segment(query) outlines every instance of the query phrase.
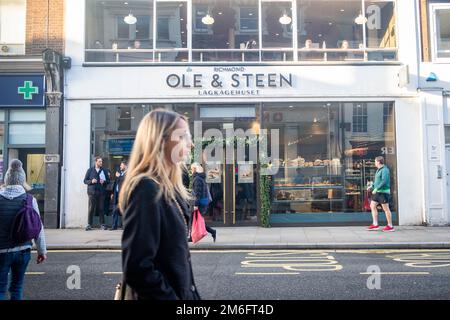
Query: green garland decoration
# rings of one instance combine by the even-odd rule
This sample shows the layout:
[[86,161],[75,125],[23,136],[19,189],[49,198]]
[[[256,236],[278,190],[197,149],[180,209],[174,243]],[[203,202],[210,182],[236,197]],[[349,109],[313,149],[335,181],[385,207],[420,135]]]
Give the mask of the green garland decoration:
[[261,226],[265,228],[269,228],[270,226],[270,197],[270,179],[268,175],[260,175],[260,187],[261,209]]

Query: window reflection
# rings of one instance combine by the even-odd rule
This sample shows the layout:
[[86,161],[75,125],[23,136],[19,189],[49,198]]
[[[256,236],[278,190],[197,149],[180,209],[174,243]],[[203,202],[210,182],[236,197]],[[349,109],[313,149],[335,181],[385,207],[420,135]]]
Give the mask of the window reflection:
[[292,37],[292,17],[291,2],[263,2],[262,5],[263,48],[292,48],[293,44]]
[[114,174],[120,164],[120,161],[129,159],[137,130],[140,122],[146,114],[155,109],[161,108],[177,112],[189,119],[189,126],[193,131],[194,106],[190,104],[134,104],[130,105],[92,105],[92,152],[91,156],[100,155],[103,157],[103,166],[108,169]]
[[[169,62],[173,61],[186,62],[215,62],[280,61],[321,61],[378,61],[395,60],[397,53],[395,1],[381,0],[296,0],[296,8],[292,8],[292,1],[267,0],[192,0],[192,12],[187,12],[188,1],[162,1],[150,0],[122,2],[118,1],[87,0],[86,35],[86,62]],[[438,34],[438,49],[445,57],[447,42],[447,28],[444,22],[449,10],[437,10],[436,14]],[[188,34],[187,20],[192,14],[192,34]],[[192,40],[192,48],[188,47],[190,36]],[[192,50],[192,60],[188,59]],[[295,42],[293,38],[295,34],[297,38]],[[157,18],[153,21],[154,14]]]
[[[259,56],[257,52],[245,52],[242,50],[258,49],[259,30],[258,25],[258,0],[237,0],[225,1],[193,0],[193,26],[192,45],[193,49],[220,49],[212,52],[207,50],[195,50],[193,56],[195,61],[246,61],[259,60]],[[232,50],[232,52],[223,52],[225,49]]]
[[[395,135],[386,130],[394,124],[393,111],[395,106],[391,103],[311,103],[267,104],[263,105],[264,115],[264,127],[270,129],[278,129],[280,133],[279,159],[271,160],[280,167],[278,173],[271,178],[271,222],[320,221],[330,221],[330,214],[350,213],[344,219],[351,221],[371,221],[367,184],[373,181],[376,170],[373,159],[377,156],[383,155],[391,172],[391,189],[393,196],[390,204],[392,212],[396,212],[396,172]],[[355,107],[361,109],[355,117]]]
[[[187,2],[157,2],[156,6],[157,14],[156,37],[156,49],[164,49],[187,48]],[[188,61],[188,52],[185,50],[175,51],[177,50],[159,50],[159,53],[157,50],[157,61]]]
[[[394,11],[394,2],[389,2],[376,0],[374,1],[365,1],[365,8],[367,21],[366,24],[366,44],[367,48],[381,49],[394,48],[396,47],[396,21]],[[369,60],[376,61],[391,60],[395,60],[395,54],[391,51],[379,51],[373,52],[368,52]]]
[[436,11],[436,32],[437,40],[436,38],[437,44],[437,58],[450,58],[450,9],[440,9]]
[[86,61],[120,62],[147,61],[153,61],[153,56],[151,52],[141,52],[139,53],[133,50],[153,49],[153,43],[152,36],[153,30],[153,0],[141,1],[108,1],[88,0],[86,10],[87,14],[86,23],[87,27],[86,42],[86,47],[93,50],[86,53]]
[[363,46],[363,31],[362,26],[355,23],[354,19],[358,16],[362,9],[360,0],[340,1],[306,1],[302,0],[298,2],[297,11],[298,26],[299,60],[325,60],[329,61],[338,60],[353,60],[358,59],[363,60],[364,56],[362,51],[358,52]]

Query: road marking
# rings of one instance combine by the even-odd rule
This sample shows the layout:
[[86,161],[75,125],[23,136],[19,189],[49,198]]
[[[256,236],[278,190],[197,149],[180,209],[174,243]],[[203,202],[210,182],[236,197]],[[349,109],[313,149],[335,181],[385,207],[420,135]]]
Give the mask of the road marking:
[[386,256],[386,257],[398,262],[405,263],[405,266],[416,268],[429,268],[450,267],[450,252],[430,252],[428,253],[411,253],[394,255],[390,255]]
[[377,272],[373,273],[369,272],[362,272],[364,273],[360,273],[360,275],[430,275],[430,273],[428,272]]
[[[289,252],[306,253],[325,253],[323,252],[331,253],[346,253],[369,254],[383,254],[406,253],[417,253],[419,252],[424,253],[429,252],[433,253],[444,252],[450,253],[450,249],[352,249],[338,249],[324,250],[316,249],[312,250],[306,249],[293,249]],[[119,249],[102,249],[62,250],[55,250],[49,249],[48,251],[52,253],[119,253],[122,251]],[[275,250],[261,250],[257,249],[253,250],[217,250],[191,250],[191,254],[202,253],[240,253],[263,252],[272,252]],[[281,251],[287,251],[285,250],[278,250]],[[37,252],[34,249],[33,252]]]
[[103,272],[104,275],[120,275],[123,273],[121,272]]
[[297,275],[301,274],[298,272],[294,273],[295,272],[290,273],[288,272],[282,273],[284,272],[275,273],[277,272],[272,273],[268,272],[262,273],[256,273],[236,272],[235,275]]
[[27,272],[24,274],[29,275],[43,275],[47,273],[43,272]]
[[247,257],[244,258],[247,260],[241,261],[241,268],[280,268],[289,271],[306,271],[310,272],[317,271],[338,271],[343,269],[342,265],[338,264],[334,257],[327,252],[320,251],[316,252],[301,252],[294,250],[276,250],[274,251],[257,251],[249,252]]
[[112,250],[102,249],[95,249],[89,250],[91,249],[73,250],[55,250],[49,249],[48,252],[53,253],[119,253],[123,251],[119,250],[115,250],[117,249]]

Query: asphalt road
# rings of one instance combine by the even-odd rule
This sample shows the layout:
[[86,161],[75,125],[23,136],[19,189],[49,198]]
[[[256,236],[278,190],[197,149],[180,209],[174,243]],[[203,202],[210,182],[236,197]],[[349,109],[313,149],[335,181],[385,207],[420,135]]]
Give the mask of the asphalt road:
[[[192,258],[196,282],[203,299],[220,300],[307,300],[337,299],[341,300],[356,299],[450,299],[450,250],[416,250],[412,251],[398,250],[322,251],[275,250],[271,251],[192,251]],[[121,278],[120,251],[51,251],[48,255],[49,259],[41,266],[32,261],[29,266],[25,280],[24,298],[30,300],[63,300],[68,299],[83,300],[112,299],[115,286]]]

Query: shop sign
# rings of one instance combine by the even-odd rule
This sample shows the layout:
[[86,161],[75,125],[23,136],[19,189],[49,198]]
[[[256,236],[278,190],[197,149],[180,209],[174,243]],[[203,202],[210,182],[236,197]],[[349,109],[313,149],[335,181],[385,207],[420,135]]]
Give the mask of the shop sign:
[[293,88],[294,84],[294,75],[290,73],[265,72],[255,73],[250,72],[244,67],[213,67],[212,73],[196,73],[189,67],[185,73],[172,73],[166,76],[165,82],[169,88],[178,89],[190,89],[195,90],[199,96],[257,96],[261,94],[264,89],[273,88]]
[[129,155],[131,152],[134,141],[134,138],[128,138],[126,139],[109,139],[108,142],[108,150],[111,155]]
[[251,163],[244,163],[238,165],[238,183],[254,183],[253,178],[254,177],[253,170],[253,164]]
[[0,107],[45,107],[45,83],[43,75],[0,75]]
[[381,148],[381,153],[384,155],[391,155],[395,154],[395,151],[394,147],[386,147],[386,146]]
[[58,154],[46,154],[44,157],[44,162],[47,163],[59,163],[60,161],[60,155]]
[[206,182],[209,183],[221,183],[222,169],[220,164],[208,163],[206,165]]

